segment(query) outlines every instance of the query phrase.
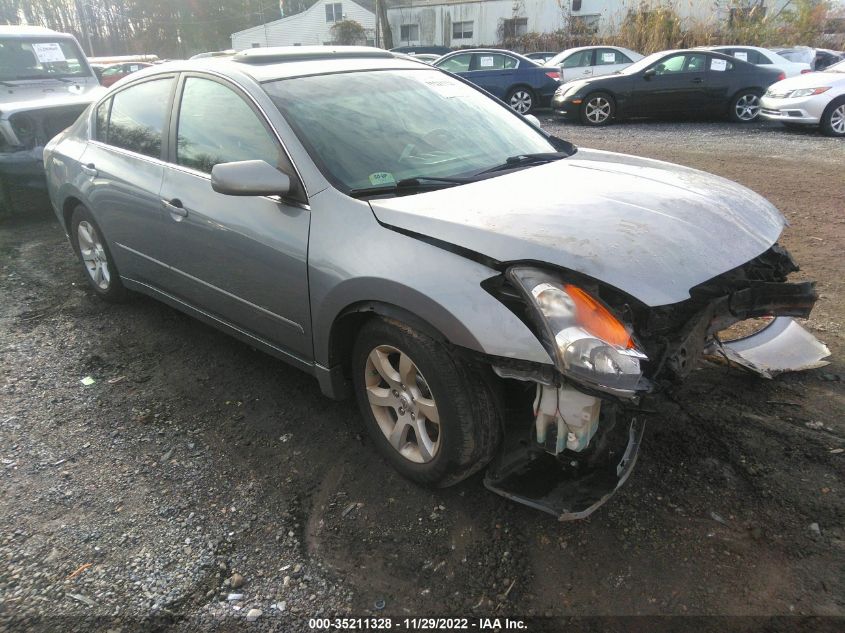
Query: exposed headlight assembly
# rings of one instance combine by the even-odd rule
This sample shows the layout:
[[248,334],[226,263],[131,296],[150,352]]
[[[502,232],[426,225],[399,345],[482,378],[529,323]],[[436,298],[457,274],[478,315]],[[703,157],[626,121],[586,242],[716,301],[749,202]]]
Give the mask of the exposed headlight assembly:
[[608,309],[604,304],[579,287],[562,281],[550,272],[531,267],[515,266],[506,271],[507,277],[522,293],[533,309],[532,314],[543,344],[553,358],[558,369],[566,376],[589,387],[625,397],[634,395],[642,378],[640,361],[648,358],[637,346],[628,329]]

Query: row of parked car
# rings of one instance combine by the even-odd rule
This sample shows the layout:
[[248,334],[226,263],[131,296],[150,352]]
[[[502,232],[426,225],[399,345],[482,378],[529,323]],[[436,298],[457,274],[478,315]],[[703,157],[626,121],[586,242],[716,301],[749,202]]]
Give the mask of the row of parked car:
[[845,54],[806,47],[773,50],[750,46],[719,46],[658,52],[646,57],[626,48],[611,46],[585,46],[566,50],[557,54],[533,53],[525,56],[496,48],[454,51],[434,59],[418,58],[444,70],[460,75],[506,102],[519,113],[526,114],[537,108],[549,107],[565,118],[594,126],[606,125],[623,118],[681,115],[727,116],[736,122],[750,122],[762,118],[779,121],[791,126],[819,126],[825,134],[845,137]]

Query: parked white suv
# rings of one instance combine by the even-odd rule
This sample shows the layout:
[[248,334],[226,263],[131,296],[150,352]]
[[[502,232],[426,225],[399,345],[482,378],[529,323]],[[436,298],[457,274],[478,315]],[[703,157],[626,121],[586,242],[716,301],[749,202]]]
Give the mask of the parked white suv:
[[705,48],[735,57],[743,61],[780,70],[785,74],[787,78],[811,72],[812,68],[810,64],[801,62],[794,62],[766,48],[750,46],[710,46]]
[[824,70],[786,79],[771,85],[761,101],[761,116],[766,119],[783,122],[786,126],[811,125],[818,125],[824,134],[830,136],[845,137],[845,60]]

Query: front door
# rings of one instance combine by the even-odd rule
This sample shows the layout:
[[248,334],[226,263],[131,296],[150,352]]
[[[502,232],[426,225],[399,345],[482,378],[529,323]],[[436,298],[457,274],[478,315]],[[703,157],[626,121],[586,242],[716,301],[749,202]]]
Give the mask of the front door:
[[[310,217],[300,184],[285,153],[265,119],[240,90],[218,79],[190,74],[181,80],[171,123],[170,164],[165,170],[160,200],[169,223],[167,260],[173,271],[171,292],[178,298],[230,324],[270,342],[303,361],[313,357],[307,275],[307,251]],[[293,183],[289,199],[275,196],[230,196],[217,193],[211,188],[210,171],[216,163],[261,159],[289,174]]]
[[707,56],[702,53],[682,53],[667,57],[634,78],[629,113],[635,116],[643,116],[676,114],[685,115],[699,112],[704,108],[707,76],[706,67]]

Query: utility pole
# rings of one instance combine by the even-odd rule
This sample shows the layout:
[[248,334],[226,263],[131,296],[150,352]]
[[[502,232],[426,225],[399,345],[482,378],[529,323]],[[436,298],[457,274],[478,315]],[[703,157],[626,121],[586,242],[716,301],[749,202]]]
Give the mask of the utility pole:
[[84,0],[75,0],[75,5],[77,16],[77,20],[79,21],[83,37],[88,49],[87,54],[93,58],[94,54],[89,27],[87,7],[81,2]]
[[380,25],[379,4],[380,0],[375,0],[375,46],[380,48]]

